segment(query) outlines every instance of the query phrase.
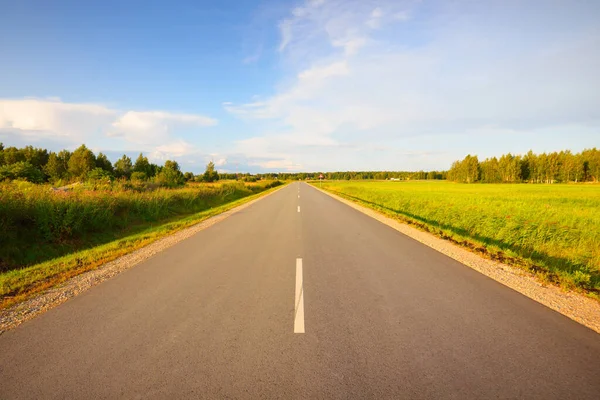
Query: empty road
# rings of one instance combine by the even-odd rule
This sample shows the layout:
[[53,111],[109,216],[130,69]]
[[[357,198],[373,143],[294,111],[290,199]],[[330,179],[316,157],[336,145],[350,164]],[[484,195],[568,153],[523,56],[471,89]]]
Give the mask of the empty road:
[[50,311],[0,336],[0,399],[163,399],[167,398],[396,399],[480,399],[503,398],[542,399],[598,399],[600,395],[600,335],[323,194],[304,183],[293,183],[247,208]]

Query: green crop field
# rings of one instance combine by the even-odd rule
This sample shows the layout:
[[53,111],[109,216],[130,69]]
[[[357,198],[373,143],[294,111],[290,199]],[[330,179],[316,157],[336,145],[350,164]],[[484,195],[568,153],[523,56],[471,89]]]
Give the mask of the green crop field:
[[388,182],[376,181],[362,182],[331,181],[322,183],[322,188],[421,227],[438,235],[484,253],[493,258],[519,265],[536,273],[541,279],[559,284],[563,287],[583,289],[596,298],[600,292],[600,185],[466,184],[460,184],[438,181]]

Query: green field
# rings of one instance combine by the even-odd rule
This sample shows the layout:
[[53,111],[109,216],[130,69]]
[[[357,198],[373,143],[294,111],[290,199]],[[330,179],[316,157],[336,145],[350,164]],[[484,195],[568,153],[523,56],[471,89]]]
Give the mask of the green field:
[[544,281],[557,283],[565,288],[579,288],[597,298],[600,291],[600,185],[583,184],[579,185],[476,184],[458,184],[440,181],[389,182],[376,181],[362,182],[331,181],[322,183],[322,188],[421,227],[440,236],[457,242],[496,259],[518,265],[534,272]]
[[124,188],[119,184],[113,184],[103,187],[78,186],[71,191],[53,191],[49,185],[37,185],[20,181],[0,183],[0,307],[10,304],[31,294],[123,255],[171,233],[192,225],[244,202],[283,183],[279,181],[262,181],[255,183],[236,182],[189,184],[185,187],[173,189]]

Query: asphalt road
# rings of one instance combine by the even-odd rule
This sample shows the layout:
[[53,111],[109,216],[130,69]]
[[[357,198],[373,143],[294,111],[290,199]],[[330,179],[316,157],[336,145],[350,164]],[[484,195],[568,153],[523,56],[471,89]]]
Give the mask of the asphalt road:
[[521,398],[526,399],[598,399],[600,395],[600,335],[333,199],[304,184],[295,183],[56,308],[0,336],[0,399],[115,399],[216,398],[459,399]]

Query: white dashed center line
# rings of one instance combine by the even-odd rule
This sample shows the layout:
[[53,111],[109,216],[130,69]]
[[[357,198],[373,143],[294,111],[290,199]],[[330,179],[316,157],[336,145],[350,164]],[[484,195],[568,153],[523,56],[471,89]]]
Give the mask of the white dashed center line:
[[295,306],[294,329],[294,333],[305,333],[304,320],[304,306],[303,283],[303,272],[302,259],[297,257],[296,262],[296,275],[295,298]]

